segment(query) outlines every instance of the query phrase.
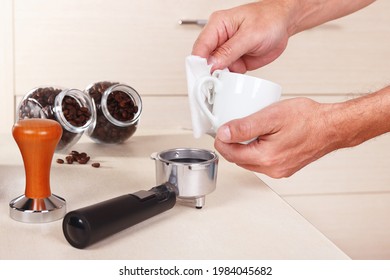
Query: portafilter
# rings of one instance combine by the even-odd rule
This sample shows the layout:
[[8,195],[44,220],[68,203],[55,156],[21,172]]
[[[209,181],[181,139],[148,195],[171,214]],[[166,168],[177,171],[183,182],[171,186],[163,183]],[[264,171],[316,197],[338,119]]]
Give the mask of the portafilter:
[[77,248],[82,249],[105,238],[172,208],[176,203],[176,198],[195,202],[195,206],[199,209],[203,207],[205,203],[205,196],[215,190],[216,185],[218,162],[218,158],[217,154],[209,150],[190,148],[176,148],[152,154],[151,158],[155,160],[157,185],[149,190],[141,190],[134,193],[124,195],[111,199],[67,213],[64,218],[62,226],[64,235],[67,241],[73,246]]

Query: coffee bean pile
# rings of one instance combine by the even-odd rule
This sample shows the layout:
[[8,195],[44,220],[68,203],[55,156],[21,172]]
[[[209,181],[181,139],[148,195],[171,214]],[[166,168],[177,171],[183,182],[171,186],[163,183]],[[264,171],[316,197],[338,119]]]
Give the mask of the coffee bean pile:
[[[63,90],[51,87],[43,87],[36,89],[25,98],[20,105],[18,114],[20,119],[33,118],[40,118],[56,120],[61,123],[57,118],[54,112],[54,103],[56,96]],[[62,103],[62,111],[66,120],[73,126],[77,127],[81,127],[86,124],[91,117],[91,111],[86,107],[80,106],[76,99],[70,96],[64,96]],[[77,135],[77,133],[71,132],[66,129],[63,129],[63,134],[56,148],[58,150],[65,148],[68,144],[72,142]]]
[[44,88],[37,88],[26,97],[22,102],[19,108],[19,119],[32,118],[40,118],[55,119],[53,110],[55,98],[62,90],[51,87]]
[[125,122],[133,120],[139,109],[132,99],[127,93],[120,91],[114,91],[108,96],[106,104],[102,104],[101,101],[103,94],[108,88],[119,83],[105,82],[99,82],[92,85],[87,91],[87,92],[95,101],[97,117],[95,129],[90,133],[90,137],[98,142],[107,143],[121,143],[123,142],[133,135],[137,127],[137,122],[128,126],[117,126],[107,119],[103,113],[102,108],[105,105],[106,107],[112,117],[118,121]]
[[90,110],[86,107],[82,107],[75,99],[69,96],[65,96],[62,103],[62,109],[64,116],[69,123],[73,126],[77,127],[81,127],[85,125],[90,119],[91,118],[91,114]]
[[72,164],[73,162],[77,162],[80,164],[86,164],[90,160],[90,156],[89,156],[84,152],[80,153],[76,151],[72,151],[66,158],[66,160],[68,164]]
[[[78,151],[71,151],[65,158],[65,160],[60,158],[59,158],[55,161],[59,164],[64,164],[65,162],[68,164],[72,164],[76,162],[80,164],[84,165],[88,163],[90,159],[90,157],[87,153],[83,152],[79,153]],[[100,163],[96,162],[91,164],[92,167],[98,168],[100,167]]]

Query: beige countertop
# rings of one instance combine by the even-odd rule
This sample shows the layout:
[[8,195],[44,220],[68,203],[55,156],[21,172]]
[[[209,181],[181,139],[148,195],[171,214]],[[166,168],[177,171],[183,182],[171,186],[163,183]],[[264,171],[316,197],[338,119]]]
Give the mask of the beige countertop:
[[[24,193],[25,176],[22,159],[17,146],[10,134],[2,134],[0,141],[0,259],[248,259],[349,259],[345,254],[255,175],[220,158],[216,190],[206,197],[206,203],[201,211],[179,201],[172,209],[114,235],[83,250],[75,249],[68,244],[62,233],[62,220],[43,224],[30,224],[14,221],[9,216],[9,201]],[[54,154],[51,172],[51,192],[66,199],[69,211],[124,194],[149,189],[155,185],[155,163],[150,158],[151,153],[161,151],[169,148],[190,147],[204,148],[213,150],[213,139],[206,136],[196,141],[188,131],[145,131],[139,130],[129,141],[121,145],[102,145],[93,143],[85,136],[71,149],[86,152],[91,156],[91,162],[101,162],[101,168],[93,168],[89,165],[59,165],[54,160],[65,155]]]
[[273,179],[258,173],[259,178],[268,185],[348,255],[353,259],[390,259],[390,221],[388,217],[390,210],[390,151],[389,147],[390,141],[390,133],[388,133],[370,140],[358,146],[333,152],[307,166],[289,178]]

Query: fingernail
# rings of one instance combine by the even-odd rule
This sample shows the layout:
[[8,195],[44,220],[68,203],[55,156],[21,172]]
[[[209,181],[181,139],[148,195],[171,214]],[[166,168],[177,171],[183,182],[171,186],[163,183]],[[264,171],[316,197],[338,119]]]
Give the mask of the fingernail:
[[214,56],[210,56],[208,60],[208,65],[214,66],[212,65],[217,64],[218,61],[217,60]]
[[218,129],[217,136],[221,141],[226,142],[230,141],[231,139],[231,134],[230,129],[226,124]]

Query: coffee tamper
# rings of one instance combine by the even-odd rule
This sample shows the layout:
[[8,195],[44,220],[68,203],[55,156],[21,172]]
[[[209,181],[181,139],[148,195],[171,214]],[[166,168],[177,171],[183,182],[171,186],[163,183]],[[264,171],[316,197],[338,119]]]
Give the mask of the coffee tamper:
[[50,171],[53,155],[56,147],[62,135],[62,129],[59,123],[53,120],[43,119],[23,119],[14,124],[12,131],[13,136],[21,152],[24,164],[26,181],[25,190],[25,194],[13,199],[10,203],[10,215],[12,219],[22,222],[31,223],[41,223],[54,221],[62,218],[66,213],[66,203],[64,199],[51,193],[50,186]]

